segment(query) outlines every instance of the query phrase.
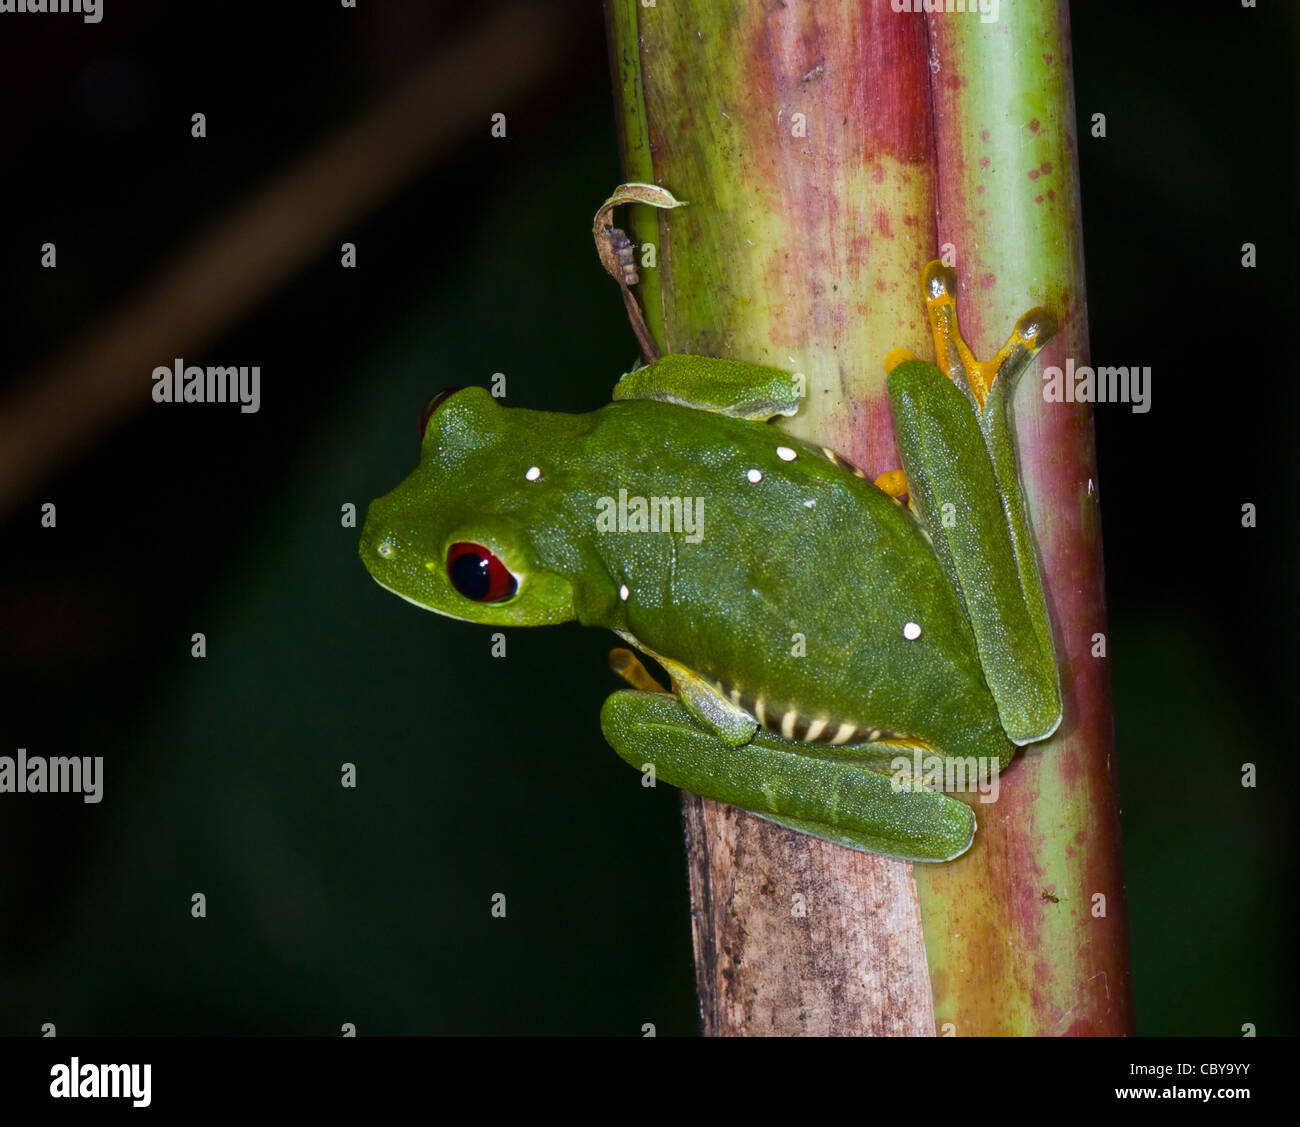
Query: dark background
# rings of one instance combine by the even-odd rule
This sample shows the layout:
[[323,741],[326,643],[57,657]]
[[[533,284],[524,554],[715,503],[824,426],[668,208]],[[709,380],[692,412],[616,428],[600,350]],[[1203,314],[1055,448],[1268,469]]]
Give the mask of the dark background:
[[[619,300],[590,246],[591,214],[620,176],[601,15],[597,4],[551,5],[572,49],[545,82],[494,107],[509,116],[504,142],[454,103],[441,108],[455,143],[222,337],[186,360],[262,365],[262,411],[142,404],[4,517],[0,561],[0,754],[105,756],[105,798],[98,806],[67,796],[0,796],[0,1033],[34,1035],[49,1021],[63,1034],[338,1033],[538,1033],[694,1033],[697,1027],[677,791],[643,789],[598,733],[610,637],[574,626],[509,633],[509,660],[491,659],[487,630],[418,612],[369,581],[339,510],[386,492],[416,464],[416,413],[432,391],[506,373],[512,405],[568,410],[596,407],[635,353]],[[1079,138],[1093,362],[1153,366],[1152,411],[1102,406],[1097,419],[1124,838],[1138,1028],[1141,1033],[1295,1033],[1293,808],[1284,777],[1294,742],[1294,491],[1295,14],[1220,3],[1072,6],[1078,116],[1107,113],[1107,139]],[[154,274],[163,260],[492,8],[436,3],[187,5],[105,0],[105,18],[0,16],[2,392]],[[340,270],[337,245],[357,242],[360,268]],[[207,113],[209,138],[190,139],[189,114]],[[358,764],[359,788],[339,787],[342,762]],[[1258,505],[1260,528],[1240,528],[1242,502]],[[57,530],[38,527],[44,501],[58,504]],[[58,269],[39,268],[44,241],[58,244]],[[1245,241],[1259,245],[1258,269],[1238,265]],[[207,634],[208,658],[190,658],[192,632]],[[1259,766],[1257,789],[1239,786],[1244,761]],[[193,892],[207,894],[208,918],[190,918]],[[509,897],[505,921],[488,914],[495,892]]]

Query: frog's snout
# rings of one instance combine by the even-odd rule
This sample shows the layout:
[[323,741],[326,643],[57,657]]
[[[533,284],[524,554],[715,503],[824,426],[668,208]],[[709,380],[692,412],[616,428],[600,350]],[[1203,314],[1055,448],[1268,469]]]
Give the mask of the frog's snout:
[[376,511],[376,507],[382,505],[382,501],[374,501],[369,507],[362,531],[359,546],[359,554],[365,566],[376,579],[380,579],[386,562],[395,562],[398,555],[398,545],[396,537],[392,535],[387,524]]
[[430,560],[425,549],[415,535],[408,530],[411,524],[409,511],[400,498],[394,500],[390,495],[371,501],[362,530],[358,550],[362,563],[375,581],[382,587],[422,607],[428,607],[434,595],[431,576],[437,565]]

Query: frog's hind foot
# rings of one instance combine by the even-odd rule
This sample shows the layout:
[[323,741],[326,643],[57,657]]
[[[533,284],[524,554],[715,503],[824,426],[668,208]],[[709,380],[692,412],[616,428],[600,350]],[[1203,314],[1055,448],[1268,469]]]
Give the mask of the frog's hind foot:
[[1044,307],[1032,308],[1020,317],[1007,341],[989,361],[977,361],[961,334],[955,303],[957,280],[955,272],[937,259],[927,264],[922,273],[923,291],[936,351],[936,363],[963,391],[967,389],[981,410],[997,378],[1010,386],[1055,333],[1058,326],[1055,316]]

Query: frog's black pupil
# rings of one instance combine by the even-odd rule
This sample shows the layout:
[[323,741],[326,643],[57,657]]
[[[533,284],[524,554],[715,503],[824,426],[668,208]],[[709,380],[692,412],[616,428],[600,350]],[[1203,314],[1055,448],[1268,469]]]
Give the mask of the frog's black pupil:
[[483,600],[489,592],[491,580],[489,558],[466,551],[452,562],[450,570],[452,581],[458,592],[470,599],[478,601]]

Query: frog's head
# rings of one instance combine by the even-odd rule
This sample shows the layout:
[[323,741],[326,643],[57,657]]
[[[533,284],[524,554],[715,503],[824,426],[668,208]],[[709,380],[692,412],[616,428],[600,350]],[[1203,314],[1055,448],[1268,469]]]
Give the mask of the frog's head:
[[557,529],[564,522],[537,501],[549,490],[532,489],[541,472],[521,462],[530,450],[545,444],[547,414],[504,408],[482,387],[444,391],[430,401],[421,420],[422,445],[420,465],[399,487],[370,504],[360,543],[360,555],[369,572],[385,588],[420,607],[458,619],[493,625],[542,625],[576,618],[572,585],[563,572],[565,544]]

